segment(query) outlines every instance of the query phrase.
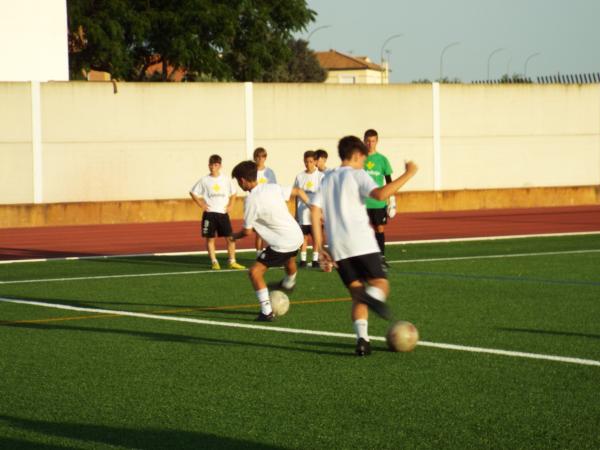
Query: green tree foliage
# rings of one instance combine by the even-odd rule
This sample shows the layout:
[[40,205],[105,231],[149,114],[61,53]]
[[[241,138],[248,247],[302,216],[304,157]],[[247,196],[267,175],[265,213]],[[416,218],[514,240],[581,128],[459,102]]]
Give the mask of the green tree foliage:
[[273,71],[269,75],[265,81],[288,82],[323,82],[327,77],[327,71],[319,63],[314,52],[308,46],[308,42],[300,39],[296,40],[290,40],[288,44],[291,54],[287,61],[282,63]]
[[282,66],[289,65],[295,51],[292,38],[293,33],[303,30],[316,17],[303,0],[68,0],[68,10],[71,78],[80,78],[83,71],[92,69],[110,72],[116,78],[127,80],[142,80],[146,78],[146,70],[150,65],[158,63],[163,67],[161,79],[167,81],[178,68],[185,68],[190,79],[257,81],[274,81],[282,72]]

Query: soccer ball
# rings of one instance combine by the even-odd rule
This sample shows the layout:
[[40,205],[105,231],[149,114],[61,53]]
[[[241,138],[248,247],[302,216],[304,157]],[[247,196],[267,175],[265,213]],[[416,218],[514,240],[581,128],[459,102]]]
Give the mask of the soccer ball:
[[419,333],[416,327],[412,323],[405,321],[397,321],[391,325],[386,336],[386,341],[390,350],[396,352],[409,352],[413,350],[417,344],[419,339]]
[[289,300],[287,296],[284,292],[278,290],[274,290],[270,292],[270,299],[274,315],[275,316],[281,316],[285,315],[288,311],[290,306]]

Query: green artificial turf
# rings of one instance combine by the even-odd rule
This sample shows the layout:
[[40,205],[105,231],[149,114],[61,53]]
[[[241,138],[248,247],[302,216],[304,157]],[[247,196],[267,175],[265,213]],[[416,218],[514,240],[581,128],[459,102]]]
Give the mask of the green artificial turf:
[[[101,316],[91,313],[0,302],[0,448],[563,448],[596,448],[600,447],[600,367],[451,350],[421,346],[409,354],[389,353],[382,342],[374,342],[374,354],[366,359],[353,357],[354,339],[294,334],[129,317]],[[600,251],[600,235],[389,246],[387,251],[392,289],[390,300],[397,317],[416,323],[424,341],[600,360]],[[0,265],[0,281],[153,274],[149,276],[0,284],[0,297],[254,325],[258,308],[245,272],[210,273],[205,255],[103,259]],[[270,326],[352,333],[347,293],[337,275],[308,269],[300,272],[289,313]],[[473,256],[582,251],[565,254],[454,260]],[[369,325],[372,336],[384,336],[388,323],[373,317]],[[271,270],[268,280],[279,280],[282,270]],[[251,264],[251,254],[241,255],[240,262]],[[160,275],[156,274],[190,271],[203,273]],[[339,301],[306,303],[321,299]]]

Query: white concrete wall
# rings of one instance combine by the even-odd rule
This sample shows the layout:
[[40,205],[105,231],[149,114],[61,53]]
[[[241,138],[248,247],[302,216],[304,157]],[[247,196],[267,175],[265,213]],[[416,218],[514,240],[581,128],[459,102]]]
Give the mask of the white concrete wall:
[[67,15],[66,0],[1,0],[0,6],[0,81],[32,81],[69,80]]
[[[58,202],[185,198],[191,185],[207,171],[207,158],[214,152],[222,155],[226,172],[260,145],[269,151],[268,165],[274,169],[283,184],[292,184],[295,175],[303,169],[302,154],[307,149],[325,148],[330,154],[330,167],[338,164],[336,145],[339,138],[350,133],[360,136],[369,127],[380,132],[380,151],[390,159],[397,175],[402,172],[404,159],[414,159],[422,169],[406,190],[434,190],[434,142],[439,138],[441,158],[441,190],[541,186],[600,185],[600,86],[518,85],[508,86],[444,85],[440,87],[439,109],[440,123],[439,134],[434,133],[432,85],[366,85],[344,86],[324,84],[254,84],[251,89],[253,101],[246,110],[247,88],[241,83],[119,83],[116,95],[110,82],[59,82],[41,84],[39,118],[41,133],[38,147],[34,146],[35,136],[31,129],[36,117],[30,83],[0,83],[0,204],[33,203],[36,185],[41,203]],[[41,173],[34,177],[33,147],[41,149]]]

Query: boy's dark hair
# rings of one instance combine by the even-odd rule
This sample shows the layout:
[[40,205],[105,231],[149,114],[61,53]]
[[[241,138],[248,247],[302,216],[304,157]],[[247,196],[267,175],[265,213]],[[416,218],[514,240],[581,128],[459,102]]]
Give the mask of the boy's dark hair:
[[318,159],[316,160],[323,158],[327,159],[328,157],[328,153],[323,149],[319,149],[315,151],[315,159]]
[[214,154],[210,156],[209,161],[209,165],[216,164],[216,163],[220,164],[222,163],[222,159],[219,155],[215,154]]
[[369,129],[365,131],[364,135],[364,139],[366,139],[369,137],[377,137],[378,139],[378,134],[376,130],[372,129]]
[[304,152],[304,159],[311,158],[316,159],[315,151],[309,150]]
[[338,150],[339,156],[341,160],[347,160],[351,159],[353,154],[358,152],[364,155],[368,155],[368,150],[365,145],[358,137],[354,136],[347,136],[339,140],[338,146]]
[[233,168],[232,173],[232,178],[239,180],[243,178],[247,181],[256,181],[257,177],[257,166],[255,162],[247,160],[249,161],[243,161],[238,164]]
[[253,159],[255,159],[259,156],[265,155],[267,154],[266,150],[262,147],[259,147],[255,149],[253,153]]

